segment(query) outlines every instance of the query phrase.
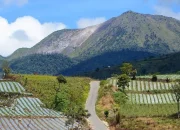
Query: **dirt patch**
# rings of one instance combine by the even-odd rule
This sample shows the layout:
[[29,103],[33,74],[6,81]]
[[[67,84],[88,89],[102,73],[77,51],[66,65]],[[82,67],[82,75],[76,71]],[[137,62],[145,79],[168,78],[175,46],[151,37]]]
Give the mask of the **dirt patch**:
[[106,108],[107,110],[111,109],[114,103],[114,101],[113,97],[109,94],[108,94],[104,96],[99,100],[98,105],[100,105],[102,109],[103,107],[104,111]]

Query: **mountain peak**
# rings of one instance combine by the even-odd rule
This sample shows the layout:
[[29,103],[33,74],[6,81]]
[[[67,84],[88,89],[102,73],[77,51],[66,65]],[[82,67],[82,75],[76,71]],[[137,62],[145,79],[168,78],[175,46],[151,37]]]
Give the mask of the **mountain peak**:
[[123,13],[122,14],[122,15],[133,14],[140,14],[131,10],[129,10]]

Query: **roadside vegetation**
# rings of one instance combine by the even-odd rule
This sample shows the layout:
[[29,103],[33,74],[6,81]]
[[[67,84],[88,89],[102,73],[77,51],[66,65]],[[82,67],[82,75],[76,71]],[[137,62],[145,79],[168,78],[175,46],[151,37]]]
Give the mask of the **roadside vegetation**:
[[[178,82],[172,82],[166,79],[158,81],[157,76],[153,75],[150,79],[143,81],[139,81],[141,80],[135,76],[137,72],[130,64],[126,63],[121,66],[121,75],[113,75],[116,77],[101,81],[101,86],[99,90],[99,95],[96,107],[97,114],[102,120],[106,120],[109,124],[111,130],[122,130],[126,129],[130,130],[149,129],[169,129],[178,130],[180,127],[180,120],[178,119],[179,101],[179,92],[178,94],[179,87]],[[176,94],[176,99],[175,97]]]

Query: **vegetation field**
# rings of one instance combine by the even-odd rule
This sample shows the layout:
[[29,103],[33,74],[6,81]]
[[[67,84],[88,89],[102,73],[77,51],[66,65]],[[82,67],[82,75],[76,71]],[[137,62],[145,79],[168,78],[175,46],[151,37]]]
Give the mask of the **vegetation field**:
[[[178,74],[174,75],[176,74],[170,74],[166,75],[157,75],[158,79],[167,79],[168,78],[172,80],[179,79],[180,79],[180,75]],[[136,78],[143,78],[148,79],[152,78],[152,75],[146,75],[144,76],[139,76]]]
[[[172,87],[178,83],[174,82],[170,82],[168,83],[164,81],[152,82],[149,80],[131,80],[128,87],[126,87],[125,91],[127,95],[127,100],[125,104],[123,102],[123,97],[118,90],[117,79],[115,78],[109,78],[109,79],[101,81],[101,87],[99,91],[99,95],[98,100],[96,107],[97,112],[99,117],[103,119],[108,121],[112,130],[116,129],[113,124],[115,124],[114,119],[117,119],[116,110],[117,108],[120,113],[120,118],[121,122],[117,130],[126,129],[134,130],[145,129],[169,129],[178,130],[180,127],[180,120],[174,118],[174,115],[178,112],[177,103],[174,93],[172,91]],[[105,118],[105,113],[106,111],[110,112],[108,118]],[[176,80],[177,76],[172,75]]]
[[[15,81],[8,80],[4,80],[0,81],[0,129],[5,130],[10,130],[14,129],[16,130],[31,129],[35,130],[42,129],[66,130],[77,126],[76,120],[70,120],[75,123],[72,125],[68,124],[69,119],[67,114],[69,114],[69,108],[72,109],[72,106],[77,107],[84,108],[84,107],[89,90],[89,86],[90,78],[66,77],[67,83],[65,84],[59,84],[57,77],[53,76],[31,75],[11,75],[10,77]],[[57,88],[60,88],[60,91],[57,91]],[[75,103],[78,106],[74,106]],[[77,112],[74,109],[73,112]],[[81,124],[79,122],[78,126]]]
[[[127,87],[126,92],[128,96],[128,102],[123,106],[122,107],[121,111],[127,116],[168,116],[176,113],[177,111],[177,102],[174,93],[172,92],[172,88],[174,84],[177,84],[174,82],[167,83],[163,82],[159,82],[143,81],[138,81],[134,80],[129,83],[129,87]],[[109,84],[114,86],[117,87],[117,80],[115,79],[109,79]]]
[[[54,87],[55,87],[59,86],[58,82],[56,78],[58,77],[54,76],[50,76],[46,75],[47,76],[41,75],[15,75],[17,81],[19,81],[22,85],[23,83],[27,91],[33,93],[35,97],[39,98],[46,106],[50,108],[52,107],[55,95],[55,91]],[[73,91],[76,92],[77,99],[79,96],[79,101],[78,101],[81,105],[85,105],[86,100],[88,96],[89,90],[89,86],[90,78],[78,77],[66,77],[67,83],[68,84],[63,84],[61,87],[60,94],[58,95],[64,95],[64,100],[62,101],[62,105],[64,104],[65,105],[66,101],[70,99],[67,99],[65,93],[65,92],[70,93]],[[62,109],[67,107],[68,106],[61,106],[63,107]]]

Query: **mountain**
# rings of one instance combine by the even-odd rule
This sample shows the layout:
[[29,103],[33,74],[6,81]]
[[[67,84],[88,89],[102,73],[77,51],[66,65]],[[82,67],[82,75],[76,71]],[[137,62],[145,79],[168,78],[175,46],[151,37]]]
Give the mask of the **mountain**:
[[[135,61],[131,61],[131,62],[136,69],[137,69],[138,75],[152,74],[157,73],[163,74],[172,73],[180,73],[180,52],[176,53],[175,53],[164,55],[163,55],[156,57],[152,56],[144,59],[143,60]],[[120,68],[121,64],[113,66],[99,69],[100,68],[98,68],[93,71],[91,71],[83,73],[78,73],[75,75],[87,76],[98,79],[105,79],[112,76],[112,74],[120,74]]]
[[180,21],[173,18],[157,15],[141,14],[130,11],[128,11],[117,17],[115,17],[99,25],[94,26],[81,29],[66,29],[54,32],[45,38],[33,47],[22,53],[19,57],[28,55],[33,54],[44,54],[60,53],[72,58],[76,58],[85,60],[94,56],[96,56],[107,52],[118,51],[125,49],[129,49],[135,51],[143,51],[152,53],[157,54],[164,54],[176,52],[180,51],[180,37],[179,39],[180,31]]
[[143,59],[150,56],[156,56],[151,53],[140,51],[132,51],[127,49],[125,50],[114,52],[110,52],[104,53],[100,55],[93,57],[84,61],[82,61],[75,65],[71,67],[60,72],[61,73],[65,75],[76,75],[84,73],[97,69],[101,68],[105,68],[117,65],[117,64],[121,64],[123,62],[129,62],[140,59]]
[[23,48],[19,49],[13,53],[13,54],[8,57],[8,60],[16,59],[23,56],[27,56],[33,54],[63,54],[68,55],[76,49],[74,48],[80,47],[88,38],[91,34],[95,32],[98,27],[98,25],[96,26],[94,26],[83,29],[66,29],[54,32],[45,38],[37,44],[31,48],[27,49],[28,48]]
[[73,57],[82,57],[85,59],[90,57],[93,55],[98,55],[101,53],[107,52],[118,51],[124,49],[128,49],[136,51],[141,51],[150,52],[156,54],[160,54],[177,52],[180,51],[180,21],[175,19],[163,16],[155,15],[150,15],[135,13],[131,11],[129,11],[116,18],[113,18],[104,23],[100,25],[96,32],[91,35],[82,45],[81,47],[76,49],[71,55]]
[[26,55],[23,55],[30,49],[28,48],[21,48],[17,49],[14,53],[13,51],[13,54],[12,54],[6,58],[9,62],[10,61],[14,59],[20,58]]
[[[30,68],[35,71],[36,66],[40,63],[44,63],[42,65],[46,66],[44,62],[44,54],[52,55],[57,54],[66,56],[62,58],[72,64],[67,66],[63,69],[58,69],[49,74],[53,74],[62,73],[70,75],[73,74],[87,71],[91,71],[95,69],[119,64],[123,62],[128,61],[139,60],[151,56],[155,56],[164,54],[168,54],[180,51],[180,21],[173,18],[157,15],[141,14],[130,11],[128,11],[117,17],[115,17],[101,24],[95,26],[89,27],[82,29],[66,29],[54,32],[45,38],[37,44],[31,48],[27,49],[27,48],[20,49],[16,51],[10,56],[6,58],[13,62],[11,62],[13,68],[16,72],[21,71],[30,73]],[[51,61],[50,63],[56,66],[58,62],[60,67],[63,61],[61,57],[56,59],[52,57],[47,59],[49,60],[53,59],[53,64]],[[29,63],[29,59],[37,61],[33,64],[34,68],[31,68]],[[19,64],[27,66],[20,69]],[[42,60],[38,54],[42,54]]]
[[4,57],[0,55],[0,79],[1,77],[2,67],[1,69],[2,64],[5,59]]
[[4,57],[0,55],[0,60],[4,60],[5,58]]

